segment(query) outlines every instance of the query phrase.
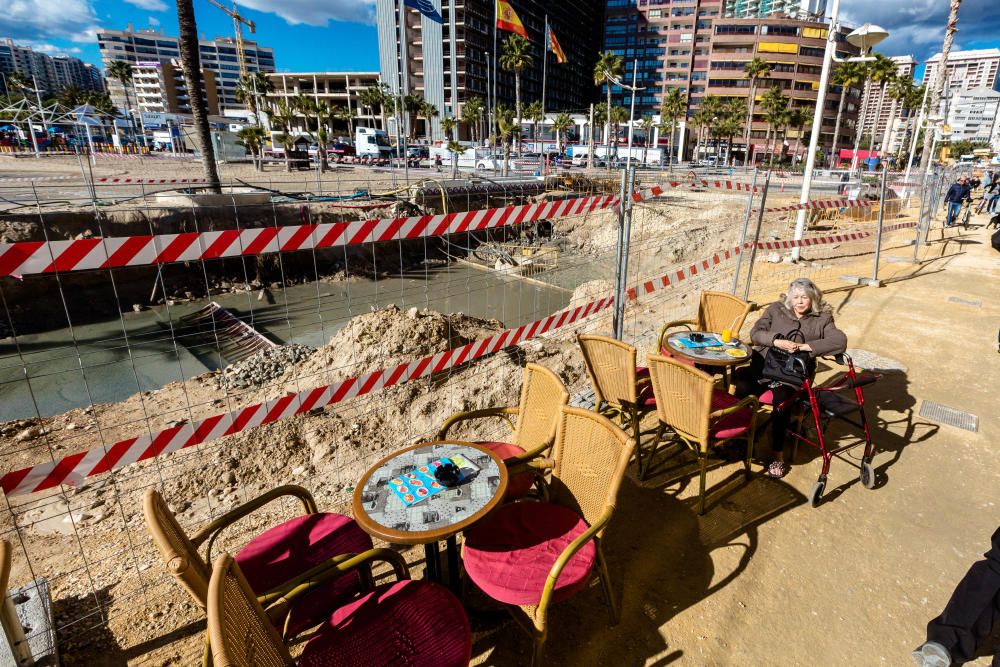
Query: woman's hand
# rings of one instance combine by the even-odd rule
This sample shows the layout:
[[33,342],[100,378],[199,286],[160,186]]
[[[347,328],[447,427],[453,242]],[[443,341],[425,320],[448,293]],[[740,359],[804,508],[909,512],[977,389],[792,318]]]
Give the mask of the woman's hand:
[[790,340],[784,339],[778,339],[773,342],[773,346],[784,351],[789,352],[794,352],[798,351],[800,344]]

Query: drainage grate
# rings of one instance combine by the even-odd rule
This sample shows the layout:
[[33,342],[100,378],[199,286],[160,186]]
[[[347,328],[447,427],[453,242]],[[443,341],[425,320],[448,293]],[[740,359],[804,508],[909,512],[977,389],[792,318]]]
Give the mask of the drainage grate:
[[938,422],[944,424],[974,432],[978,431],[979,420],[978,416],[939,404],[930,401],[924,400],[919,411],[919,415]]
[[853,348],[849,348],[847,351],[857,368],[872,371],[896,371],[907,372],[907,367],[899,361],[888,357],[883,356],[867,350]]
[[952,296],[948,298],[949,302],[965,305],[976,307],[981,307],[981,301],[964,299],[956,296]]
[[573,407],[577,407],[587,409],[592,409],[595,407],[596,397],[593,389],[588,389],[576,395],[571,397],[569,404]]

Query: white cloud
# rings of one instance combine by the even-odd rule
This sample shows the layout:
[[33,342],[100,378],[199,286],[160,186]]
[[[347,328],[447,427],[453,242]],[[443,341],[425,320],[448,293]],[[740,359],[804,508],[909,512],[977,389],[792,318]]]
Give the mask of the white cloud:
[[168,8],[166,4],[163,0],[125,0],[127,3],[146,10],[159,12],[166,11]]
[[159,27],[160,25],[160,21],[154,17],[148,17],[148,20],[150,27]]
[[[881,0],[874,2],[867,0],[842,0],[841,15],[844,23],[853,27],[869,22],[881,26],[889,31],[890,37],[877,47],[878,51],[891,55],[913,55],[918,61],[924,61],[941,50],[950,4],[943,0]],[[961,44],[976,42],[996,42],[1000,29],[1000,14],[996,10],[996,0],[964,0],[960,7],[955,49]]]
[[360,23],[372,25],[375,21],[375,0],[241,0],[240,5],[260,11],[274,13],[291,24],[305,24],[315,26],[325,26],[330,21],[339,21]]
[[89,0],[8,0],[4,11],[0,12],[0,35],[11,38],[18,42],[33,41],[43,41],[49,39],[69,39],[75,42],[88,42],[93,40],[97,24],[97,18]]

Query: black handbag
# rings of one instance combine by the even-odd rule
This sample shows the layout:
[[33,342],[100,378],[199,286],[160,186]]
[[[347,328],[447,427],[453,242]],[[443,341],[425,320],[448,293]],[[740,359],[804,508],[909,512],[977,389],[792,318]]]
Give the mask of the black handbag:
[[816,369],[816,360],[807,352],[788,352],[773,346],[774,341],[782,339],[805,343],[804,336],[800,329],[795,329],[787,335],[776,334],[772,340],[772,346],[767,349],[764,359],[762,377],[767,380],[795,387],[801,387],[805,380],[812,377]]

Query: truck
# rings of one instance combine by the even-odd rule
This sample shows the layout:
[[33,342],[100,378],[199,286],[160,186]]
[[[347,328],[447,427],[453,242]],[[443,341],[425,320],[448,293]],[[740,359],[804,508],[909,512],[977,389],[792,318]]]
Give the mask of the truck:
[[355,153],[357,157],[363,157],[379,159],[389,159],[393,157],[393,149],[389,141],[386,131],[365,127],[357,127],[355,135]]

